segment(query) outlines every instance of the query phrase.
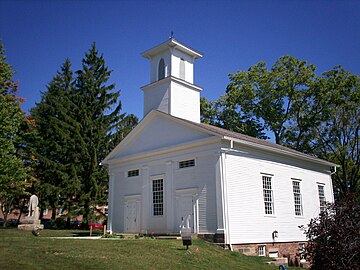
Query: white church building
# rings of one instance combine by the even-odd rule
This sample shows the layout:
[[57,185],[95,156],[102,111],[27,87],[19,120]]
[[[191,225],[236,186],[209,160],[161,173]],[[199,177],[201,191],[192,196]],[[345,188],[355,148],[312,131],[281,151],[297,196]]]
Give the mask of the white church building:
[[107,166],[110,178],[109,183],[109,208],[108,227],[111,233],[144,233],[169,234],[191,232],[249,254],[272,256],[294,255],[307,239],[298,226],[308,224],[310,219],[318,215],[326,201],[334,202],[331,176],[331,170],[334,164],[273,143],[205,124],[200,123],[200,94],[202,88],[194,84],[194,61],[203,54],[171,38],[141,54],[150,61],[150,84],[141,88],[144,93],[144,118],[126,138],[101,163]]

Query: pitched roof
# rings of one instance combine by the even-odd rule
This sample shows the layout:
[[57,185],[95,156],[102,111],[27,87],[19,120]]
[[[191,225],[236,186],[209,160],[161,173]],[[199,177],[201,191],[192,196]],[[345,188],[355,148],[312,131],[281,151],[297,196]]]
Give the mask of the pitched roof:
[[[222,128],[207,124],[203,123],[197,123],[170,115],[169,116],[188,123],[210,132],[224,137],[224,139],[234,139],[239,142],[251,146],[261,148],[265,150],[269,150],[275,152],[286,154],[313,161],[324,165],[333,166],[338,166],[337,164],[312,156],[290,148],[261,139],[260,139],[239,133],[227,130]],[[168,115],[168,114],[158,111],[159,112]]]
[[171,47],[176,47],[180,50],[186,53],[195,57],[196,58],[201,58],[204,54],[180,42],[174,38],[169,38],[169,39],[162,43],[145,51],[141,54],[144,57],[149,59],[150,58],[162,51],[166,49],[170,46]]

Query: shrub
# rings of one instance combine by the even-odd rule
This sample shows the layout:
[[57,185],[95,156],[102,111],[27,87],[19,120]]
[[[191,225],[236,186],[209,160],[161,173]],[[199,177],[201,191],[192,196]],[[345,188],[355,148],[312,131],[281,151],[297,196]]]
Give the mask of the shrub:
[[305,249],[305,256],[311,263],[311,269],[360,269],[360,204],[355,200],[355,196],[348,196],[347,198],[334,204],[328,204],[326,210],[321,213],[317,218],[312,219],[307,227],[301,227],[309,241]]
[[55,221],[51,223],[51,227],[54,229],[65,229],[66,225],[66,220],[62,217],[58,217]]

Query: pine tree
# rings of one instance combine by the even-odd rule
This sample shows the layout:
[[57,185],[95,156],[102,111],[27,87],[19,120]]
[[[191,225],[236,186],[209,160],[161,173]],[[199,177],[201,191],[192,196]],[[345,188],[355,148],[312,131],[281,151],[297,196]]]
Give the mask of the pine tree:
[[81,126],[82,143],[81,147],[84,151],[80,161],[83,167],[81,178],[81,189],[83,193],[81,199],[82,206],[84,207],[83,220],[86,224],[91,217],[91,207],[98,205],[105,204],[107,199],[107,192],[108,180],[105,168],[101,167],[99,164],[106,156],[114,145],[115,145],[122,139],[114,131],[119,127],[121,122],[125,115],[120,112],[121,108],[121,104],[118,100],[120,95],[120,91],[114,91],[116,84],[108,84],[111,72],[105,64],[104,55],[100,55],[96,47],[94,42],[82,62],[82,70],[77,71],[76,93],[74,99],[78,109],[77,114],[77,120]]
[[53,218],[55,218],[56,209],[59,205],[71,215],[74,208],[77,208],[77,201],[79,196],[80,186],[80,181],[78,177],[81,168],[76,161],[81,154],[81,150],[78,146],[78,139],[81,138],[79,133],[80,127],[75,119],[74,113],[76,110],[76,106],[71,99],[74,94],[74,84],[73,73],[71,70],[71,64],[69,59],[67,59],[58,73],[47,86],[47,91],[42,94],[42,99],[31,112],[36,122],[36,136],[34,136],[33,145],[38,164],[37,169],[37,174],[41,181],[40,189],[42,206],[48,205],[52,208]]
[[111,72],[106,66],[103,56],[98,53],[94,43],[89,52],[85,54],[82,64],[82,69],[76,72],[76,77],[72,74],[70,61],[66,60],[58,73],[49,84],[46,92],[42,93],[42,99],[32,111],[32,116],[36,121],[36,132],[32,134],[32,144],[36,154],[37,167],[36,172],[41,181],[40,189],[42,204],[50,205],[53,210],[53,218],[55,218],[55,209],[60,206],[68,212],[68,222],[70,222],[69,217],[83,214],[83,224],[87,223],[91,217],[92,208],[107,203],[107,193],[108,181],[106,169],[98,165],[118,143],[130,132],[138,120],[134,115],[127,115],[120,112],[121,104],[118,100],[120,95],[120,91],[114,91],[116,84],[108,84]]

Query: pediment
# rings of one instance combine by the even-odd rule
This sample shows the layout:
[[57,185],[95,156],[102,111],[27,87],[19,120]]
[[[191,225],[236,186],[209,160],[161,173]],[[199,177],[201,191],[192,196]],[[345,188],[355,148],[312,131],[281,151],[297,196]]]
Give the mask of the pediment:
[[147,153],[161,149],[171,148],[177,146],[201,140],[211,139],[212,138],[219,137],[192,124],[188,121],[177,118],[158,111],[151,111],[138,125],[108,156],[102,163],[107,163],[111,161],[120,160],[126,157],[140,155],[143,153]]

